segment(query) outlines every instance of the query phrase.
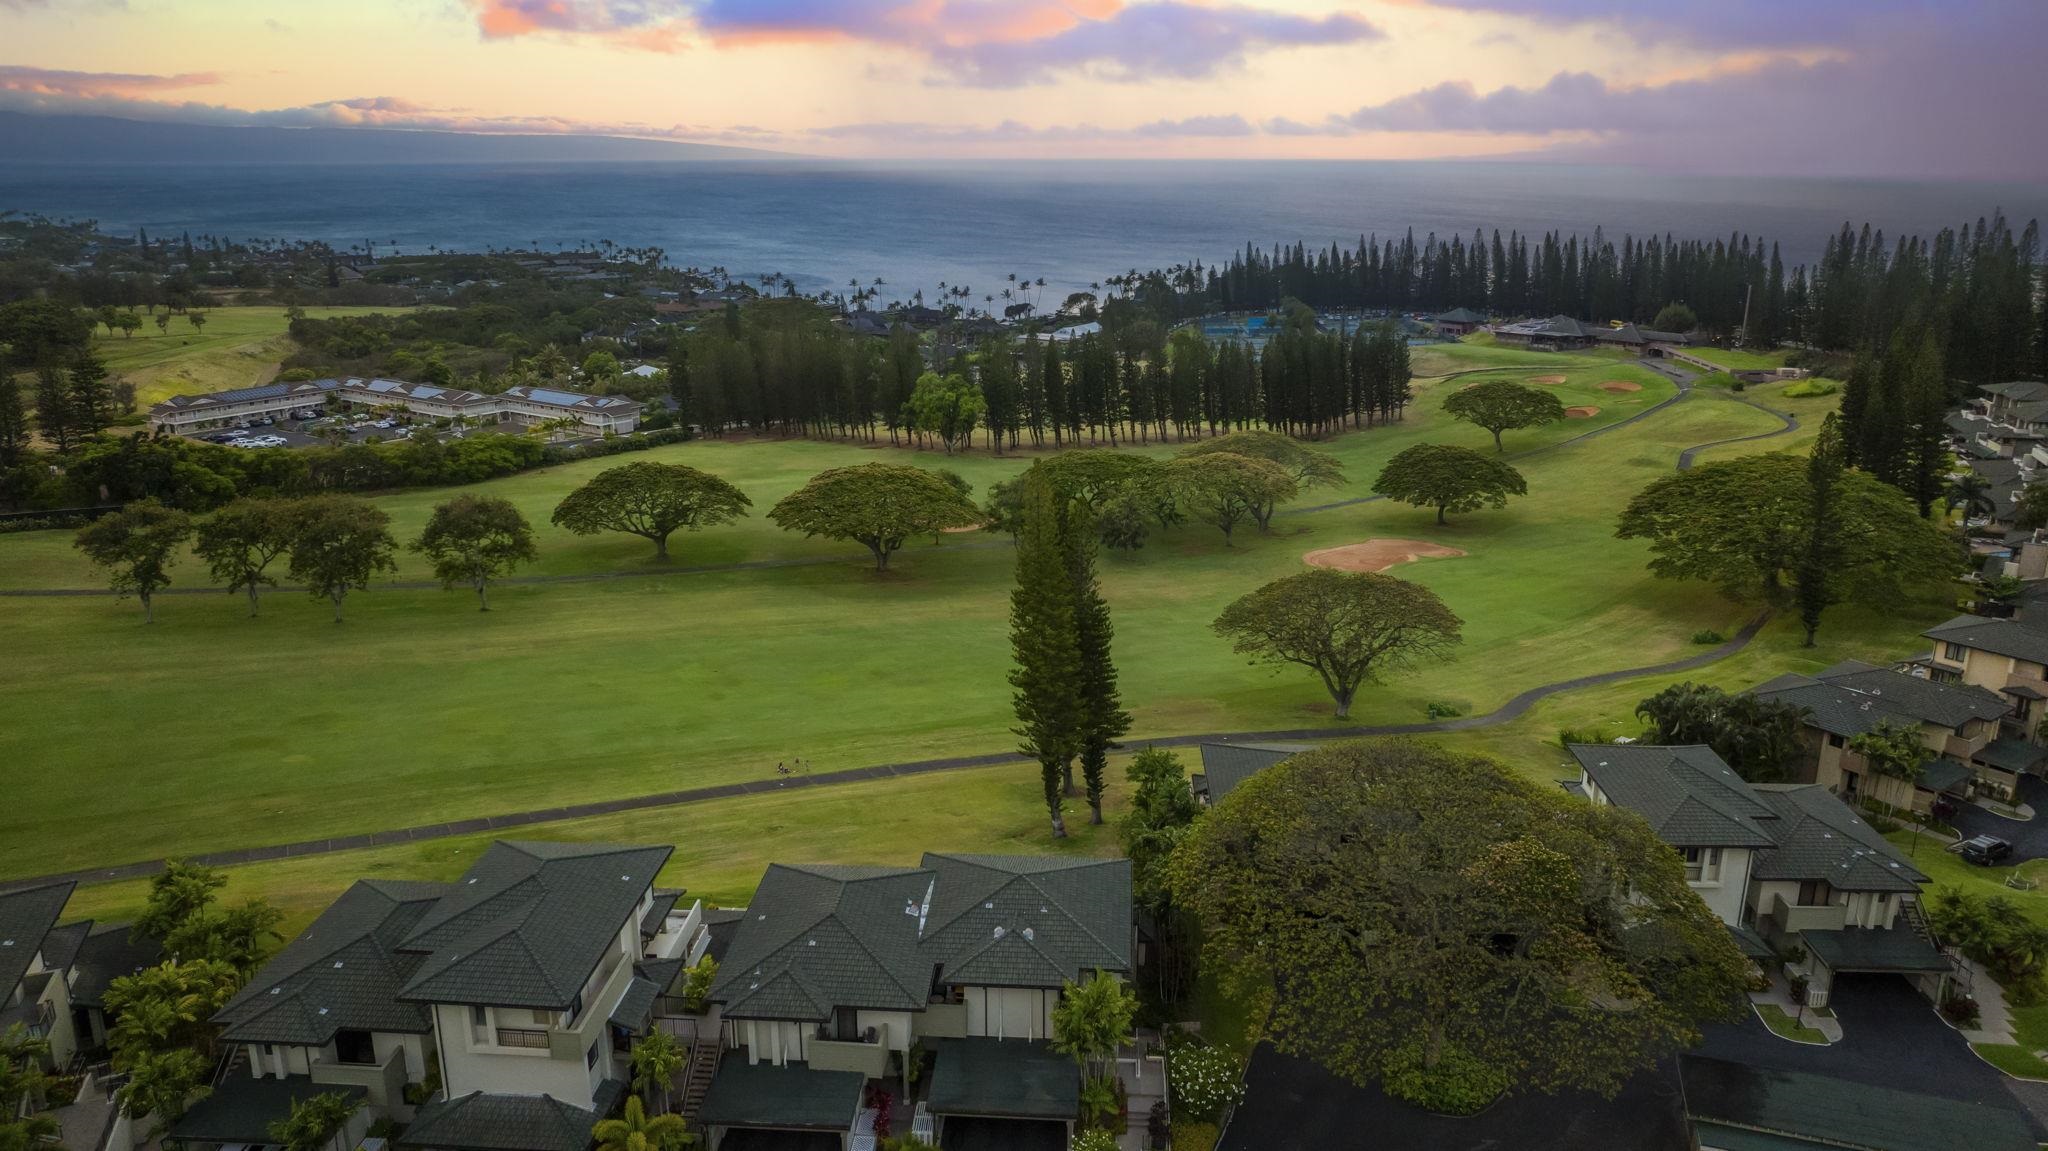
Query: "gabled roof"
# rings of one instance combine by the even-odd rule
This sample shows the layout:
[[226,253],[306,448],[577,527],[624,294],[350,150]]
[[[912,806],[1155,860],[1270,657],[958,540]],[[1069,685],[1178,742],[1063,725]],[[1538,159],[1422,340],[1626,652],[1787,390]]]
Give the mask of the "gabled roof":
[[1925,631],[1922,635],[1939,643],[1955,643],[1964,647],[2048,665],[2048,631],[2041,631],[2017,619],[1997,619],[1965,614]]
[[1780,676],[1751,690],[1757,697],[1807,708],[1809,725],[1846,738],[1875,729],[1880,722],[1933,725],[1955,729],[1973,720],[1996,720],[2011,711],[2011,705],[1994,693],[1974,685],[1946,684],[1852,660],[1843,662],[1809,676],[1794,673]]
[[1211,803],[1219,801],[1252,775],[1310,748],[1308,744],[1252,743],[1227,743],[1218,742],[1199,745],[1202,767],[1201,782],[1197,790],[1207,795]]
[[2048,383],[2036,381],[2014,381],[1981,385],[1978,390],[2014,401],[2033,401],[2048,400]]
[[26,974],[58,920],[75,885],[71,882],[59,882],[0,894],[0,1001],[8,998]]
[[400,950],[425,956],[398,995],[414,1003],[453,1003],[557,1009],[570,1006],[630,918],[637,931],[639,903],[674,849],[666,847],[498,841],[426,912],[397,944]]
[[423,1105],[398,1140],[405,1147],[458,1149],[462,1151],[584,1151],[591,1144],[593,1127],[612,1110],[624,1093],[620,1081],[608,1079],[601,1083],[593,1099],[593,1109],[587,1110],[545,1095],[488,1094],[476,1092]]
[[564,389],[527,385],[519,385],[507,389],[500,394],[566,410],[614,410],[623,411],[629,408],[637,409],[642,405],[626,396],[606,395],[602,396],[570,391]]
[[1433,320],[1442,323],[1465,324],[1480,324],[1486,321],[1486,316],[1470,308],[1461,307],[1436,315]]
[[425,1034],[433,1027],[426,1007],[399,1001],[397,994],[420,964],[420,956],[400,952],[397,943],[450,887],[446,884],[366,880],[355,883],[304,931],[284,946],[215,1018],[228,1041],[323,1046],[341,1029]]
[[1759,784],[1754,791],[1779,815],[1771,830],[1776,846],[1757,854],[1751,874],[1759,880],[1824,880],[1837,890],[1914,893],[1926,879],[1884,837],[1823,786],[1816,784]]
[[157,413],[210,407],[258,400],[320,394],[331,391],[341,385],[334,378],[309,381],[274,383],[245,388],[193,395],[175,395],[152,406],[152,411]]
[[1775,812],[1712,749],[1702,745],[1666,746],[1653,745],[1573,744],[1568,748],[1609,802],[1639,813],[1666,843],[1679,847],[1769,847],[1775,842],[1759,821],[1770,819]]
[[344,392],[356,392],[433,402],[460,407],[486,401],[489,397],[477,392],[429,384],[384,378],[365,379],[352,377],[337,384]]
[[93,927],[93,920],[83,920],[54,927],[45,937],[41,948],[45,967],[54,971],[64,971],[73,967],[83,946]]
[[923,1008],[930,991],[930,968],[918,952],[919,930],[930,908],[936,873],[925,869],[772,865],[766,871],[718,973],[711,994],[728,1016],[822,1021],[837,1007],[910,1010]]
[[162,961],[162,941],[149,937],[134,939],[129,924],[97,925],[82,943],[75,964],[77,974],[69,995],[74,1005],[89,1006],[100,1005],[107,988],[113,979],[132,975]]
[[1097,970],[1131,971],[1132,879],[1129,860],[1023,856],[951,855],[928,853],[921,862],[939,877],[921,948],[927,969],[939,968],[939,981],[951,985],[1057,988]]

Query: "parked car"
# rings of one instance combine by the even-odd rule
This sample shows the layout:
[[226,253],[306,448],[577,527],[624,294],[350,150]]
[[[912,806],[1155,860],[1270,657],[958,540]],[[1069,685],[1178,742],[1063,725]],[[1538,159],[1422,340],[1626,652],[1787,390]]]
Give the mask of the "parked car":
[[1959,856],[1967,862],[1980,866],[1992,866],[2009,858],[2013,852],[2013,846],[2005,840],[1990,836],[1977,836],[1963,842],[1958,849]]

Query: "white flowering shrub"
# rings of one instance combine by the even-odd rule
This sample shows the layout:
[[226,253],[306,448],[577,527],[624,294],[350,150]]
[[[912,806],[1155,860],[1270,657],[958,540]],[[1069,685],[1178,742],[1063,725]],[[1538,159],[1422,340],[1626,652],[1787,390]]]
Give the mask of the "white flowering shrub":
[[1116,1136],[1107,1130],[1097,1128],[1080,1132],[1074,1138],[1070,1146],[1071,1151],[1118,1151],[1118,1142]]
[[1190,1043],[1175,1048],[1168,1054],[1168,1072],[1172,1113],[1176,1119],[1210,1121],[1219,1118],[1225,1109],[1241,1100],[1243,1087],[1235,1059],[1225,1051],[1207,1044]]

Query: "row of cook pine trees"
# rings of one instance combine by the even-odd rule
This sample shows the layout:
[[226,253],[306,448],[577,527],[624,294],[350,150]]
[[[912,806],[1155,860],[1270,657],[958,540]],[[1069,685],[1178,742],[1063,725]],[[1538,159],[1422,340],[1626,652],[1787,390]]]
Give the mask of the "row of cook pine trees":
[[1004,333],[930,356],[916,334],[899,326],[885,341],[846,334],[802,301],[776,301],[736,310],[726,323],[677,341],[669,356],[670,385],[684,421],[715,435],[741,428],[785,434],[927,443],[953,450],[979,441],[993,450],[1191,438],[1256,427],[1307,436],[1399,419],[1410,398],[1408,345],[1397,327],[1375,324],[1334,331],[1319,330],[1312,310],[1292,304],[1274,336],[1258,351],[1240,341],[1209,341],[1195,328],[1182,328],[1153,347],[1136,347],[1102,333],[1066,342],[1024,342]]

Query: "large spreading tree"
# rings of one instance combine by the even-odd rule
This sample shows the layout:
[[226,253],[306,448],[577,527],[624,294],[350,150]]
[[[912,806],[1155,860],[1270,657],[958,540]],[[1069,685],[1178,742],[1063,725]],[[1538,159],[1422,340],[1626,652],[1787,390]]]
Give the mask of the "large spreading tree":
[[290,548],[296,521],[296,511],[289,502],[275,499],[240,498],[219,509],[198,524],[194,554],[207,563],[213,580],[224,585],[229,594],[241,591],[247,594],[250,617],[258,616],[260,588],[277,582],[268,572],[270,564]]
[[745,515],[752,502],[741,491],[723,479],[687,465],[637,462],[605,470],[563,499],[553,513],[551,522],[581,536],[612,530],[640,536],[654,543],[656,560],[668,559],[667,541],[672,532],[722,524]]
[[185,512],[164,506],[153,499],[145,499],[96,520],[76,533],[75,546],[109,575],[110,586],[118,595],[136,594],[144,610],[146,623],[153,623],[153,594],[170,584],[169,568],[175,563],[177,552],[193,532],[192,520]]
[[395,570],[395,543],[388,529],[389,516],[369,501],[355,497],[332,495],[300,500],[295,507],[295,527],[289,551],[288,574],[304,583],[312,597],[331,600],[335,623],[343,622],[343,602],[350,590],[365,590],[376,572]]
[[1262,663],[1299,664],[1316,672],[1334,701],[1338,718],[1347,717],[1357,689],[1386,671],[1426,659],[1443,658],[1461,639],[1462,621],[1428,588],[1379,573],[1345,573],[1323,567],[1275,580],[1235,601],[1213,622],[1214,630],[1233,641],[1234,650]]
[[1222,531],[1228,544],[1236,525],[1250,518],[1265,531],[1276,505],[1296,497],[1300,486],[1287,468],[1270,460],[1222,451],[1181,457],[1168,464],[1168,483],[1178,506]]
[[1172,862],[1175,897],[1201,919],[1205,958],[1237,995],[1271,994],[1266,1036],[1281,1051],[1314,1060],[1340,1076],[1441,1111],[1474,1111],[1505,1092],[1585,1090],[1611,1095],[1633,1075],[1698,1040],[1702,1023],[1739,1018],[1749,967],[1724,926],[1687,885],[1680,858],[1633,812],[1585,803],[1530,782],[1495,761],[1405,739],[1342,743],[1299,754],[1248,779],[1198,821]]
[[[1336,457],[1311,447],[1284,433],[1262,429],[1247,429],[1232,432],[1193,444],[1180,453],[1184,457],[1222,452],[1269,461],[1279,465],[1291,475],[1298,490],[1340,486],[1344,479],[1342,464]],[[1275,504],[1269,500],[1253,506],[1252,513],[1262,532],[1269,530]]]
[[1442,410],[1455,418],[1486,429],[1493,435],[1497,452],[1503,451],[1502,435],[1504,431],[1538,426],[1562,420],[1567,416],[1562,402],[1550,391],[1505,380],[1492,380],[1471,385],[1455,392],[1444,400]]
[[1788,702],[1762,699],[1750,692],[1732,696],[1716,686],[1687,682],[1670,685],[1637,704],[1636,715],[1652,724],[1646,741],[1664,745],[1707,744],[1746,781],[1767,782],[1785,779],[1793,765],[1805,755],[1804,730],[1809,709]]
[[937,473],[909,465],[871,463],[823,471],[776,504],[767,517],[788,531],[862,543],[873,553],[876,571],[886,571],[890,556],[908,539],[982,524],[983,514],[959,488]]
[[[1826,606],[1845,602],[1885,609],[1916,593],[1932,591],[1960,573],[1964,559],[1958,536],[1943,526],[1920,516],[1910,498],[1864,473],[1785,454],[1766,454],[1710,463],[1657,480],[1632,499],[1619,520],[1618,537],[1649,541],[1651,573],[1666,579],[1695,579],[1713,583],[1732,599],[1778,607],[1798,602],[1810,636]],[[1826,454],[1829,437],[1824,434],[1816,449]]]
[[479,598],[479,611],[490,611],[486,589],[490,581],[501,577],[521,563],[534,561],[538,555],[530,525],[522,513],[507,499],[464,494],[436,506],[425,528],[410,547],[432,561],[436,575],[447,589],[467,582]]
[[1378,495],[1420,507],[1435,507],[1439,524],[1446,523],[1446,513],[1465,513],[1489,506],[1502,509],[1510,495],[1526,495],[1526,481],[1519,471],[1503,461],[1454,445],[1423,443],[1402,450],[1386,463],[1371,489]]

